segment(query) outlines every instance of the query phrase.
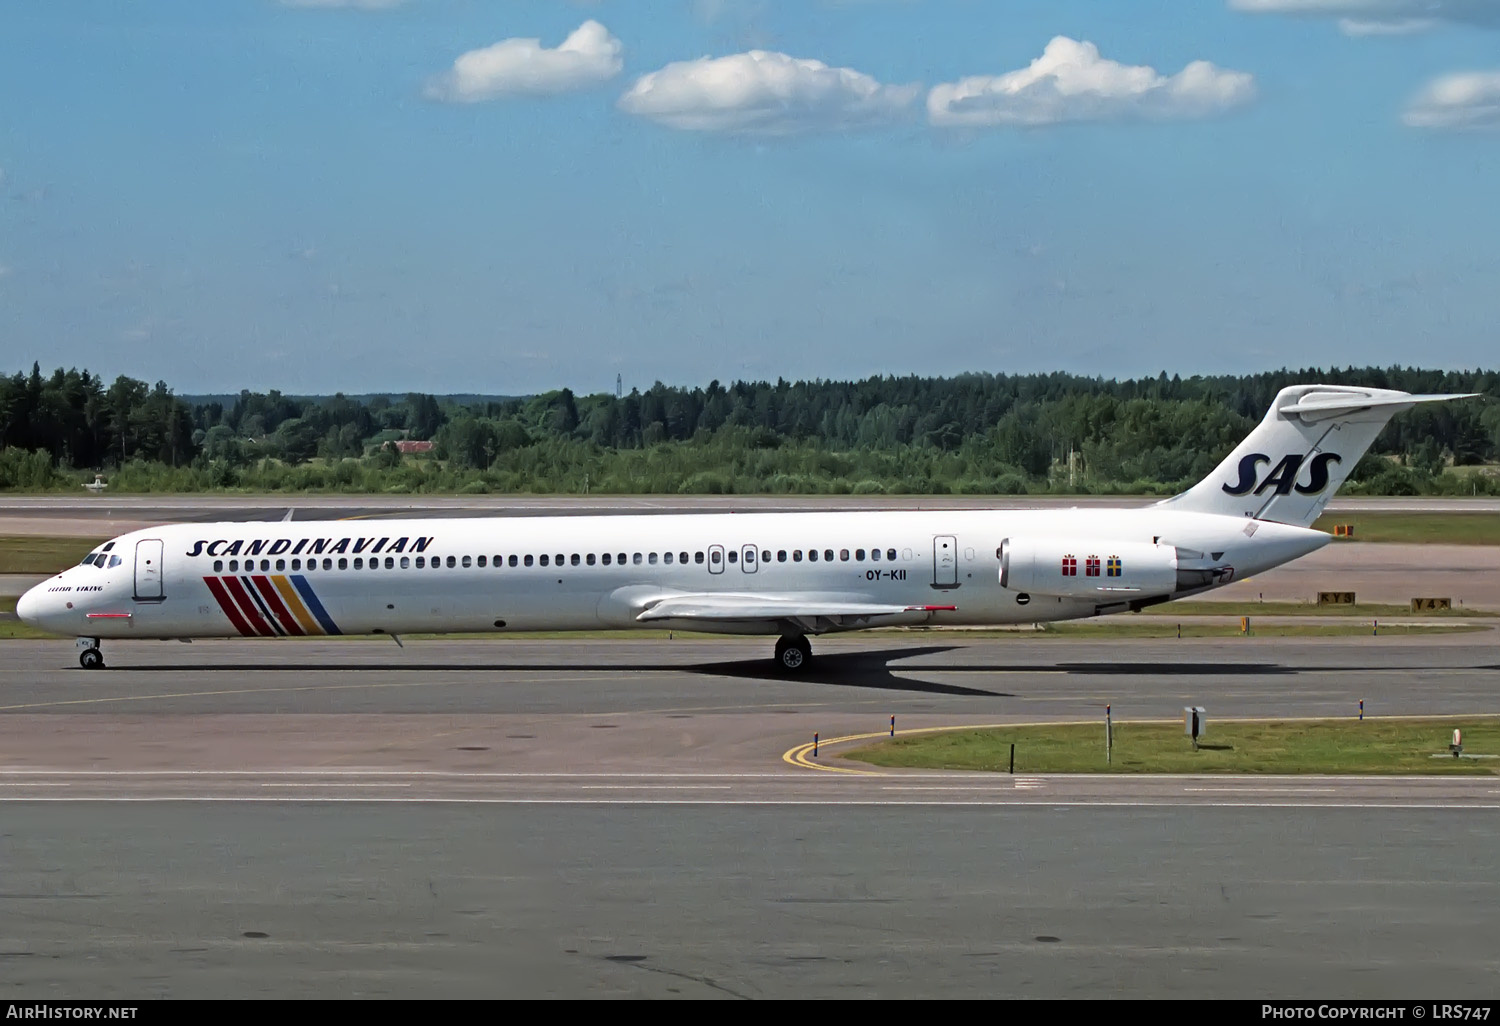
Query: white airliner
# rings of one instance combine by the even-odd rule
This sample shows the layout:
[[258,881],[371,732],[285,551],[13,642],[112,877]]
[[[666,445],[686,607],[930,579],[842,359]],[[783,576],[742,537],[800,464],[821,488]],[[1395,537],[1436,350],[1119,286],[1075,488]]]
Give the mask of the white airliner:
[[810,635],[894,625],[986,625],[1056,621],[1127,611],[1203,592],[1311,553],[1331,539],[1309,528],[1390,417],[1420,402],[1465,398],[1333,385],[1299,385],[1281,390],[1262,422],[1202,483],[1179,495],[1144,508],[726,514],[183,524],[133,531],[98,547],[75,566],[28,591],[16,604],[20,620],[50,632],[77,635],[82,667],[102,668],[101,640],[346,635],[642,628],[779,636],[774,655],[782,670],[796,674],[811,663]]

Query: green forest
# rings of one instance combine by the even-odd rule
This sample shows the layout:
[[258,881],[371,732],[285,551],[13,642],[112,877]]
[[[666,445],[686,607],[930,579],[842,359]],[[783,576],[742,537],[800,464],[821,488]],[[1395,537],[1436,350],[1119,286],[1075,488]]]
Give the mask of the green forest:
[[0,379],[0,490],[70,491],[102,474],[111,492],[318,491],[383,493],[980,494],[1072,493],[1169,494],[1203,477],[1258,422],[1281,386],[1314,381],[1368,385],[1417,392],[1483,392],[1487,398],[1418,408],[1395,418],[1356,470],[1346,490],[1366,494],[1500,494],[1500,373],[1388,368],[1283,370],[1255,375],[1109,380],[1064,374],[873,377],[861,381],[741,382],[686,388],[659,384],[623,395],[576,395],[567,389],[521,398],[444,398],[426,394],[298,397],[274,391],[197,399],[177,395],[168,385],[60,368],[47,375],[37,366]]

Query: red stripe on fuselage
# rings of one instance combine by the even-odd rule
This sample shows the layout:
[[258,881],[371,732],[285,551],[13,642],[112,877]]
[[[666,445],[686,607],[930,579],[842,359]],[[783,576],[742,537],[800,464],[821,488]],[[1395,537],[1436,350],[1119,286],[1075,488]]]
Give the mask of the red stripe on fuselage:
[[245,620],[219,579],[214,577],[204,577],[203,580],[227,617],[235,628],[244,636],[251,636],[256,633]]
[[262,636],[276,636],[276,632],[260,613],[255,603],[237,577],[230,576],[222,579],[223,585],[234,598],[239,607],[256,634]]
[[266,576],[255,576],[251,578],[259,590],[269,608],[290,635],[304,636],[306,632],[286,607],[274,586]]

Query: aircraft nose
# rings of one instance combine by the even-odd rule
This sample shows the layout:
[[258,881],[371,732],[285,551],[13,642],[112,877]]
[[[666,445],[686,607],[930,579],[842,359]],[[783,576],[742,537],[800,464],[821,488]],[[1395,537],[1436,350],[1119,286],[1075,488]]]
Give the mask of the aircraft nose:
[[16,605],[16,613],[19,619],[30,626],[38,627],[44,604],[43,589],[39,586],[30,589],[18,598]]

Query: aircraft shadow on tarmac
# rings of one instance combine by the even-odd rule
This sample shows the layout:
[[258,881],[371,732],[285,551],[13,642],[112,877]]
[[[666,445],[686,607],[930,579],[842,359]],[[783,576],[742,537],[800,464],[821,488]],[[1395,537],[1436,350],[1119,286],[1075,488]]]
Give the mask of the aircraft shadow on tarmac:
[[219,671],[242,672],[307,672],[396,671],[480,673],[565,673],[579,670],[675,672],[783,684],[792,683],[984,697],[1015,697],[1011,692],[919,679],[923,674],[1001,674],[1062,673],[1073,675],[1195,676],[1254,675],[1294,675],[1299,669],[1270,663],[1136,662],[1043,662],[1019,663],[984,661],[949,662],[936,665],[891,665],[915,658],[961,651],[964,646],[948,645],[821,653],[803,674],[789,678],[767,657],[697,663],[628,661],[577,666],[565,662],[531,663],[514,662],[362,663],[308,661],[295,663],[188,664],[129,666],[129,671],[158,673]]

